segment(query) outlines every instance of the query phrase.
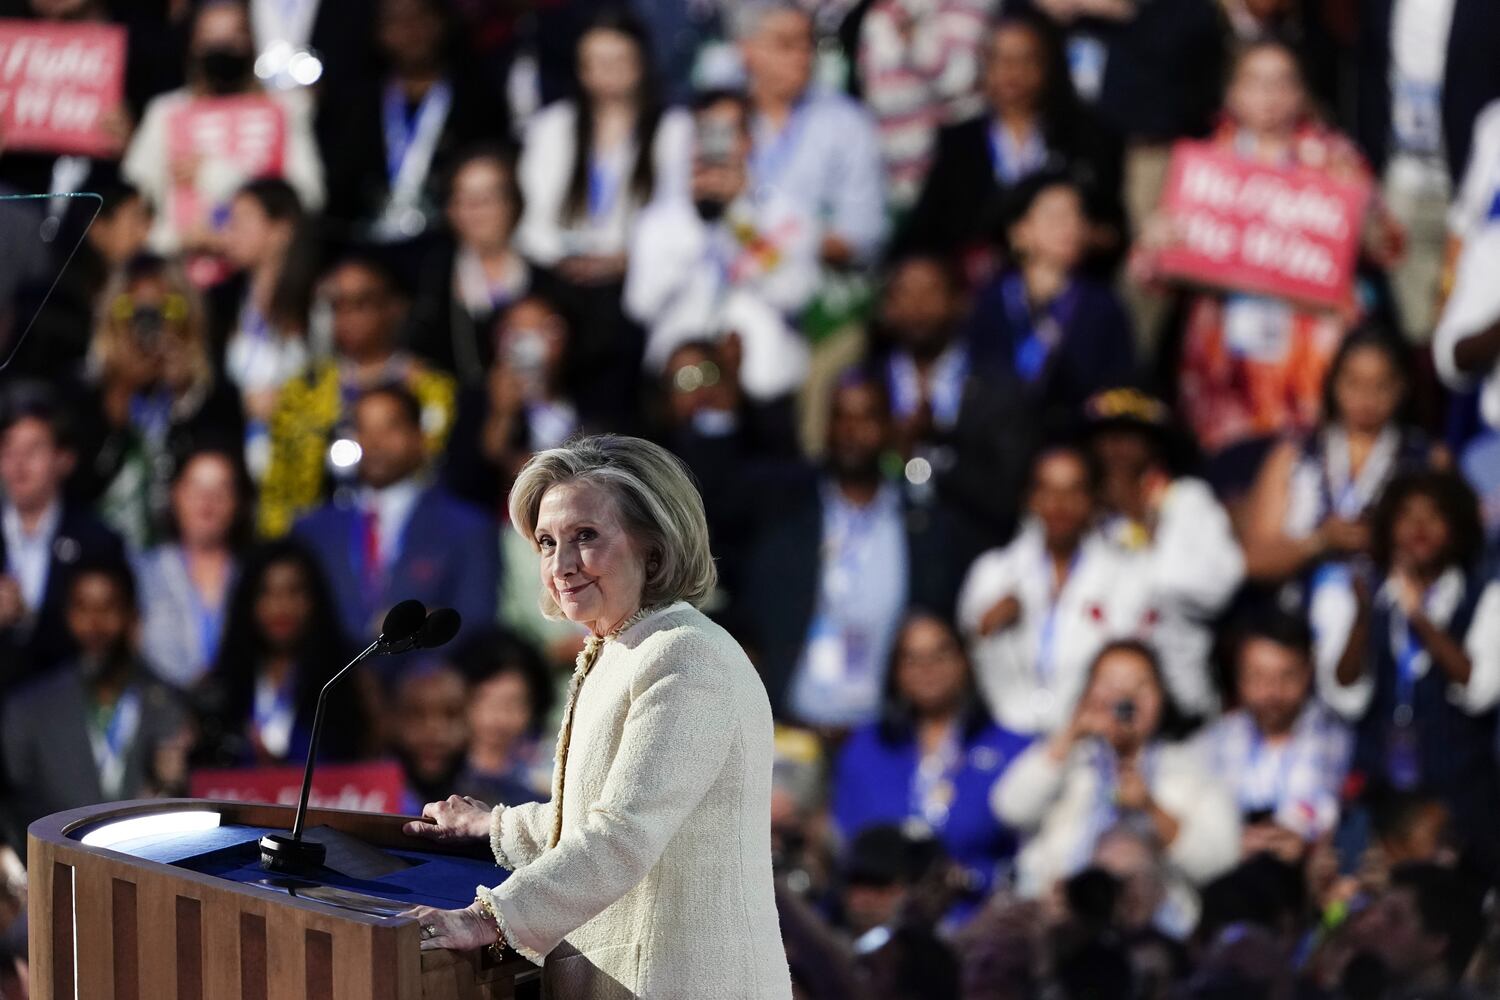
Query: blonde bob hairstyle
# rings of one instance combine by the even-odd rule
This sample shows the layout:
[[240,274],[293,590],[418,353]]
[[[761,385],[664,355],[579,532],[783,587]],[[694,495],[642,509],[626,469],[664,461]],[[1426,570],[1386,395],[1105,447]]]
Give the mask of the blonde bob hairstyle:
[[[606,488],[614,496],[620,518],[648,559],[641,607],[684,601],[700,607],[717,583],[717,572],[710,549],[708,528],[702,498],[684,464],[664,448],[639,438],[608,434],[578,438],[560,447],[537,453],[527,462],[516,479],[509,498],[509,516],[516,531],[536,549],[535,529],[541,502],[548,489],[567,483],[594,483]],[[545,587],[539,600],[543,615],[555,621],[565,617]]]

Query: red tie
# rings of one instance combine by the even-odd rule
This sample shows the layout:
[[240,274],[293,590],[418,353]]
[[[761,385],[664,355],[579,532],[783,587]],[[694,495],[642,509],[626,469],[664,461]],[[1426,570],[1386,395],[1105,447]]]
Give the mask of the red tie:
[[367,579],[373,583],[380,579],[382,570],[378,512],[372,508],[365,512],[364,560]]

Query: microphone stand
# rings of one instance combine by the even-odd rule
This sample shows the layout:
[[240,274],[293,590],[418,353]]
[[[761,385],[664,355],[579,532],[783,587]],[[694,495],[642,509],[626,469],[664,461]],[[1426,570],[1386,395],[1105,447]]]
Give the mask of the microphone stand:
[[346,673],[379,649],[385,640],[383,635],[370,644],[343,668],[331,677],[322,688],[316,706],[298,804],[290,836],[279,834],[268,834],[260,840],[262,866],[272,871],[289,872],[306,871],[321,866],[326,858],[326,846],[320,843],[303,840],[304,827],[326,703],[330,690]]

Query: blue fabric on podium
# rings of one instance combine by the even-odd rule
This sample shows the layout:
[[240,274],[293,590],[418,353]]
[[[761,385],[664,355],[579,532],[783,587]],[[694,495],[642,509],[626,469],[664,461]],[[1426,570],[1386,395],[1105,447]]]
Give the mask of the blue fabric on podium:
[[[401,903],[451,909],[462,908],[473,902],[477,885],[493,886],[502,882],[509,873],[490,861],[465,857],[386,849],[387,853],[408,862],[411,866],[377,879],[355,879],[326,869],[298,882],[327,886]],[[114,847],[124,853],[243,884],[253,884],[284,877],[267,872],[260,866],[258,840],[265,833],[286,833],[282,829],[228,826],[173,836],[154,836],[149,843],[129,842]]]

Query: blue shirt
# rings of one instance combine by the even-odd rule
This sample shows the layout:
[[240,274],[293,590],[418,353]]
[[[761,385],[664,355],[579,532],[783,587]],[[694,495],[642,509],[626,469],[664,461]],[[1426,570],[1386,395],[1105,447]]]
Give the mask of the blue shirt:
[[872,720],[878,711],[887,663],[907,600],[909,579],[904,513],[899,492],[888,482],[868,506],[858,507],[846,500],[835,484],[825,483],[821,489],[823,518],[819,588],[814,614],[791,687],[791,706],[799,720],[813,725],[852,726]]
[[752,124],[751,182],[755,189],[771,188],[802,206],[809,217],[823,220],[825,232],[847,241],[859,257],[869,259],[878,252],[886,231],[886,210],[879,142],[874,123],[865,110],[851,99],[837,94],[808,94],[799,102],[779,131],[773,132],[767,122],[758,118]]
[[[971,739],[961,739],[960,753],[946,777],[953,787],[945,818],[922,815],[916,790],[919,780],[920,751],[915,736],[894,745],[883,741],[876,723],[853,731],[838,758],[833,785],[833,819],[840,833],[847,841],[869,826],[919,820],[930,826],[952,860],[968,872],[976,901],[989,894],[1004,863],[1014,856],[1017,845],[1015,835],[996,818],[990,806],[991,788],[1029,743],[1028,739],[990,722]],[[973,907],[960,905],[955,912],[957,916]]]

